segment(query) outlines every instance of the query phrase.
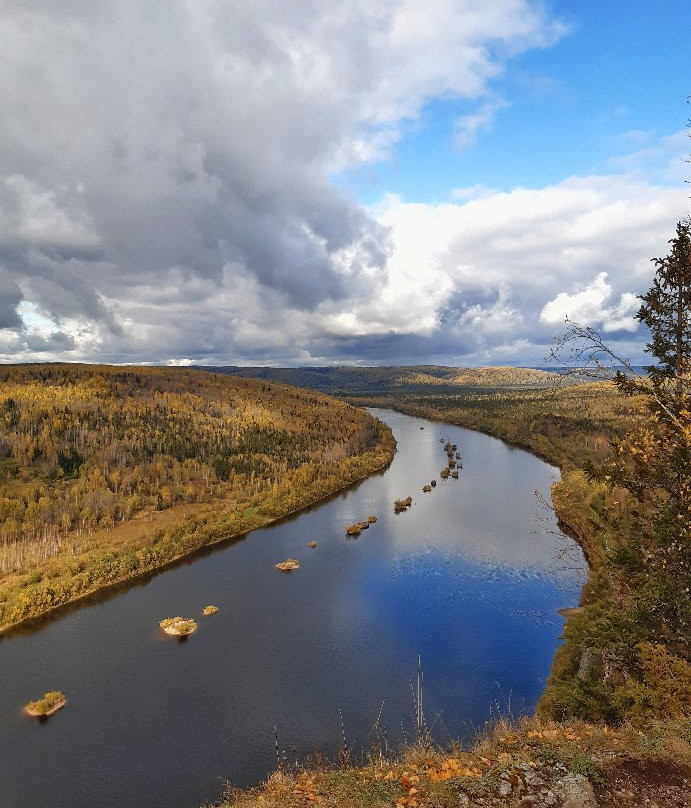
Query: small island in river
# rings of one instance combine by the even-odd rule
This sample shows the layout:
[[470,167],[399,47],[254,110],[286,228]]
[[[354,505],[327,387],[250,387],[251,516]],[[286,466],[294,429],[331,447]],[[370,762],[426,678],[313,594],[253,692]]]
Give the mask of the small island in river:
[[187,636],[197,630],[197,624],[195,620],[191,618],[184,618],[180,616],[163,619],[159,624],[165,633],[175,636]]
[[408,495],[408,497],[400,499],[395,500],[394,506],[395,514],[406,510],[412,505],[412,497]]
[[43,697],[35,701],[28,702],[23,709],[26,714],[33,717],[43,718],[52,715],[66,705],[66,696],[60,691],[50,691],[45,693]]
[[275,567],[281,571],[290,571],[299,569],[300,564],[298,560],[289,558],[275,565]]

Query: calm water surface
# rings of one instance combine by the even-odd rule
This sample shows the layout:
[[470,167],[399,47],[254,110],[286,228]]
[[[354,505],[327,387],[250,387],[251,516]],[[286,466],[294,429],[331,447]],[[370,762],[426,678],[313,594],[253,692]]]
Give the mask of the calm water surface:
[[[334,756],[340,743],[340,707],[349,744],[359,750],[372,744],[371,730],[384,700],[381,721],[393,743],[412,730],[410,682],[420,653],[425,676],[425,712],[437,738],[466,736],[489,717],[492,706],[531,711],[542,690],[563,624],[556,609],[576,604],[586,570],[581,555],[539,505],[535,490],[546,494],[558,471],[533,456],[481,434],[387,411],[373,411],[393,428],[399,448],[388,471],[292,520],[270,527],[96,604],[67,613],[36,631],[0,641],[0,805],[4,808],[134,808],[192,808],[219,798],[224,778],[241,785],[256,783],[275,767],[274,728],[290,757],[307,755],[319,747]],[[23,716],[20,706],[51,688],[67,693],[68,706],[42,725]],[[457,443],[464,459],[460,480],[441,481],[429,495],[419,490],[446,464],[440,436]],[[198,617],[199,630],[184,642],[160,635],[158,620],[177,614]],[[344,536],[344,525],[376,513],[380,520],[355,541]],[[298,572],[282,574],[273,567],[288,555],[302,562]],[[415,502],[409,511],[395,516],[392,500],[411,494]],[[220,612],[206,619],[199,615],[205,604],[217,604]],[[569,546],[571,561],[559,556]]]

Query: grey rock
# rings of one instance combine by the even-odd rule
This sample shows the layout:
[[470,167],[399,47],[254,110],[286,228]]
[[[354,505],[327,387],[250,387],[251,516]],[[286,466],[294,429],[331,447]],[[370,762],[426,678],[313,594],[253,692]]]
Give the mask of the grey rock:
[[544,785],[545,781],[532,769],[530,767],[526,767],[524,775],[525,783],[529,786],[534,787],[538,787]]
[[577,774],[570,774],[560,780],[555,785],[554,790],[557,796],[562,800],[563,808],[598,808],[598,804],[596,800],[592,786],[585,776]]
[[470,801],[467,795],[461,792],[458,796],[458,803],[461,808],[468,808],[470,805]]
[[499,791],[500,795],[505,797],[510,795],[512,791],[511,783],[503,779],[500,783]]

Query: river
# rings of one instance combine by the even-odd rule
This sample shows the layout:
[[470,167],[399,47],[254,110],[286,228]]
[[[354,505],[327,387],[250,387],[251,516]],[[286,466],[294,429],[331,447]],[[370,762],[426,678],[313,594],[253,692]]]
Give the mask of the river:
[[[219,798],[224,778],[242,786],[260,781],[276,766],[274,729],[289,762],[321,750],[333,758],[338,754],[343,724],[349,746],[357,753],[372,746],[376,719],[392,745],[414,735],[411,686],[420,654],[424,676],[424,712],[435,739],[467,738],[490,717],[532,711],[541,692],[564,624],[556,610],[577,604],[587,567],[576,545],[563,535],[535,492],[546,496],[559,471],[530,454],[482,434],[389,411],[372,410],[393,429],[399,448],[389,469],[309,510],[82,607],[65,612],[33,631],[12,635],[0,641],[0,804],[5,808],[133,808],[194,808]],[[21,705],[53,688],[65,691],[69,704],[43,724],[22,715]],[[200,628],[182,643],[161,633],[158,620],[174,615],[195,616]],[[439,470],[447,464],[440,438],[456,443],[463,457],[459,480],[439,480]],[[356,539],[345,537],[345,525],[376,513],[378,521]],[[289,556],[301,561],[298,571],[281,574],[273,565]],[[392,501],[412,495],[410,510],[395,515]],[[200,616],[207,603],[220,607],[213,617]],[[430,494],[420,492],[434,477],[439,481]]]

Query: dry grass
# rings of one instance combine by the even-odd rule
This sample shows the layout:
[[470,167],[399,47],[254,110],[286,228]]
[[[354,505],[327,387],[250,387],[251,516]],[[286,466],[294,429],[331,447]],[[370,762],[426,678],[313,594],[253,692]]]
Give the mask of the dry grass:
[[[501,721],[468,749],[453,748],[442,750],[419,746],[408,748],[396,759],[375,756],[363,767],[297,769],[277,771],[262,785],[250,790],[227,789],[224,808],[296,808],[318,804],[326,808],[375,808],[380,805],[401,808],[455,808],[467,804],[516,805],[521,795],[537,794],[551,787],[567,774],[581,775],[602,791],[607,784],[603,772],[615,772],[618,762],[642,761],[652,764],[651,771],[672,759],[679,771],[686,772],[691,764],[691,727],[690,723],[652,727],[647,734],[628,727],[614,729],[573,721],[558,724],[526,717],[514,725]],[[503,781],[514,796],[516,803],[501,790]]]

